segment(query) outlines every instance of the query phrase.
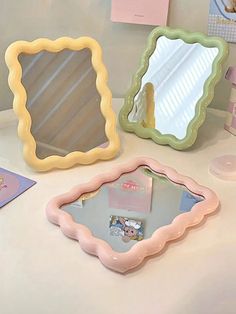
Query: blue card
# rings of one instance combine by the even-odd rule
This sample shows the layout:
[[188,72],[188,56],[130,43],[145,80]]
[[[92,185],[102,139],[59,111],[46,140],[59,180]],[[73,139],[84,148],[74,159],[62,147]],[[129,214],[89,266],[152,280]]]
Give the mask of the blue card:
[[36,184],[36,181],[31,180],[27,178],[12,172],[2,168],[0,168],[0,207],[2,207],[17,197],[35,184]]
[[183,191],[179,210],[183,212],[187,212],[191,211],[192,207],[197,203],[203,200],[203,198],[199,196],[196,196],[187,191]]

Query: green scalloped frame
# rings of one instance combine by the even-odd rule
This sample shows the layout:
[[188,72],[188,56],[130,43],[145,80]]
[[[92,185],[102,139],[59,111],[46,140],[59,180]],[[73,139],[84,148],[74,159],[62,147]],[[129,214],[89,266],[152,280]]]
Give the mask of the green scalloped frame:
[[[158,144],[164,145],[168,145],[177,150],[183,150],[188,148],[193,145],[197,137],[198,130],[205,120],[207,107],[213,99],[215,86],[222,76],[222,65],[228,55],[228,44],[223,39],[216,37],[210,37],[200,33],[193,33],[187,32],[181,29],[172,29],[168,27],[158,27],[151,32],[148,38],[147,49],[145,50],[141,60],[141,64],[133,79],[132,85],[125,98],[124,104],[119,114],[119,121],[121,126],[125,131],[134,133],[142,138],[151,139]],[[162,36],[165,36],[170,39],[181,39],[185,42],[191,44],[198,43],[206,47],[216,47],[220,50],[213,63],[211,76],[205,82],[203,95],[199,100],[196,105],[195,117],[191,121],[188,126],[186,136],[185,138],[181,140],[170,134],[164,135],[157,130],[143,127],[140,123],[135,122],[131,122],[128,120],[128,116],[132,109],[134,104],[134,98],[141,86],[141,81],[143,76],[147,70],[149,65],[149,59],[156,47],[157,39]]]

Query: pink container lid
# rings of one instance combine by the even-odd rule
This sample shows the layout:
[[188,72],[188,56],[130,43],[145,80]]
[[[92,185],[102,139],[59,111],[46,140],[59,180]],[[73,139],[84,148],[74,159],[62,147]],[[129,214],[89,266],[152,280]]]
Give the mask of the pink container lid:
[[212,160],[210,164],[209,169],[210,173],[219,178],[225,180],[232,180],[232,181],[236,180],[236,155],[222,155]]
[[236,85],[236,66],[233,66],[229,67],[229,68],[225,76],[226,79],[230,81],[235,85]]

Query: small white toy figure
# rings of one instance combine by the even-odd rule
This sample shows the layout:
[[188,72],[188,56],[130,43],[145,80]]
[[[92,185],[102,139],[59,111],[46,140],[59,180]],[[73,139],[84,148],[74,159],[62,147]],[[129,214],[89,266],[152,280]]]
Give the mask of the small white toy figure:
[[227,6],[226,4],[225,7],[225,11],[229,13],[236,13],[236,0],[228,0]]

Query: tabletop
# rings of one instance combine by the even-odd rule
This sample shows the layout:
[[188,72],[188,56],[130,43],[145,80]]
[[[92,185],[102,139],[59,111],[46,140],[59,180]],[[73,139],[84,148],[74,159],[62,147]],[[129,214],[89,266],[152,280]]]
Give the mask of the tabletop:
[[[22,154],[22,145],[17,135],[17,119],[11,111],[0,112],[0,166],[37,181],[36,185],[0,209],[0,310],[2,314],[28,313],[41,314],[68,314],[81,313],[102,314],[131,313],[140,314],[147,313],[175,314],[236,313],[236,208],[233,200],[236,192],[236,181],[223,181],[210,174],[208,170],[210,161],[217,156],[224,154],[236,154],[236,137],[224,130],[225,112],[209,108],[205,124],[200,128],[197,140],[193,147],[184,152],[176,151],[169,147],[158,145],[150,140],[141,139],[130,133],[125,133],[118,125],[118,130],[121,140],[121,150],[119,156],[112,160],[87,166],[77,166],[67,170],[55,170],[45,173],[34,172],[25,164]],[[116,273],[105,268],[96,257],[88,255],[80,248],[79,243],[64,236],[59,228],[48,221],[45,214],[45,206],[52,197],[70,190],[73,186],[90,180],[94,175],[112,170],[114,166],[139,156],[147,156],[176,169],[180,173],[191,177],[199,183],[208,187],[217,193],[221,203],[220,209],[213,215],[208,216],[199,226],[189,229],[181,239],[169,243],[163,253],[147,259],[141,267],[124,275]],[[113,99],[113,105],[117,113],[122,104],[122,99]]]

